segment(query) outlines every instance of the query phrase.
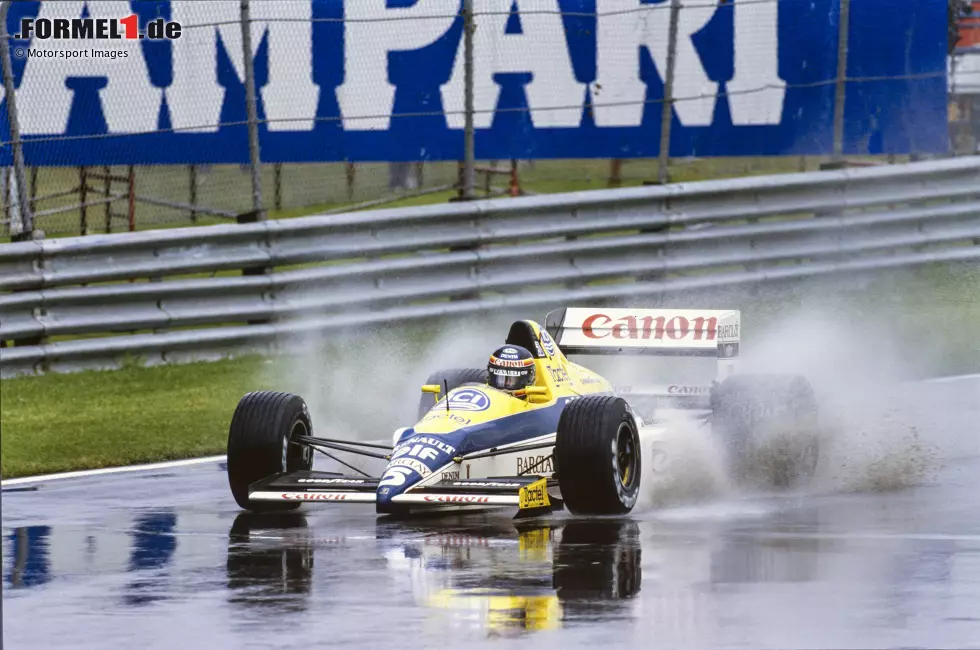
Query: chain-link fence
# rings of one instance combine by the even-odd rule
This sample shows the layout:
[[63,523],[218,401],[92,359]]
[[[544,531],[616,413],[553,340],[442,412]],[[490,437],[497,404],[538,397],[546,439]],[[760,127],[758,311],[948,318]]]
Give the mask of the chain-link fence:
[[208,3],[191,0],[79,1],[3,2],[3,68],[6,98],[0,111],[2,231],[18,238],[250,220],[370,206],[574,190],[817,168],[821,165],[890,160],[948,151],[946,9],[931,0],[903,0],[893,12],[849,0],[579,0],[262,0]]
[[980,1],[952,0],[949,6],[949,42],[950,46],[949,71],[951,145],[956,152],[965,154],[980,153]]

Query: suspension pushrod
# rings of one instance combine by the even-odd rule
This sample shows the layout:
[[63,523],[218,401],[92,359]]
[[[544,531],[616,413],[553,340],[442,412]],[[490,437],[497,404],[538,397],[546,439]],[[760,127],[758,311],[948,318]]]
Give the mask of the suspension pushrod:
[[320,453],[345,466],[355,471],[368,478],[376,478],[371,476],[362,470],[319,448],[311,446],[316,452]]
[[312,436],[304,436],[311,440],[342,444],[367,447],[387,450],[388,451],[392,451],[392,446],[388,445],[356,441],[343,440],[337,439],[316,437]]
[[376,458],[384,460],[388,460],[390,456],[364,450],[360,449],[354,449],[334,443],[328,442],[324,442],[323,439],[314,438],[307,436],[295,436],[292,440],[298,443],[308,445],[312,447],[323,447],[354,454]]

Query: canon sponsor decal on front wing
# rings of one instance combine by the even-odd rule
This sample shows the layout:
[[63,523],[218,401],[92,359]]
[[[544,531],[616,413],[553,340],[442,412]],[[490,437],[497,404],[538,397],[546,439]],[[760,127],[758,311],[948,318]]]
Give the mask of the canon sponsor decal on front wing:
[[468,495],[448,494],[414,493],[409,492],[392,498],[392,502],[403,503],[422,503],[430,505],[489,505],[512,506],[519,505],[519,497],[517,493],[510,495]]
[[326,492],[312,491],[304,492],[282,491],[258,491],[249,493],[249,499],[257,501],[284,501],[329,502],[358,503],[374,503],[376,499],[376,494],[372,492]]

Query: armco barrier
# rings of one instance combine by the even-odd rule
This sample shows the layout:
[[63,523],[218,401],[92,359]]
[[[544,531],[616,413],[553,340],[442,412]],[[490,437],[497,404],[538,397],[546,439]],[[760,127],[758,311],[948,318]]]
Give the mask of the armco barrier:
[[[233,225],[25,242],[0,247],[0,339],[17,343],[0,351],[0,369],[5,375],[91,366],[111,366],[127,353],[158,362],[190,355],[216,356],[238,348],[271,345],[285,335],[343,327],[524,306],[626,298],[680,290],[936,262],[980,259],[980,156],[901,165],[430,206]],[[85,334],[89,337],[49,343],[48,337]]]

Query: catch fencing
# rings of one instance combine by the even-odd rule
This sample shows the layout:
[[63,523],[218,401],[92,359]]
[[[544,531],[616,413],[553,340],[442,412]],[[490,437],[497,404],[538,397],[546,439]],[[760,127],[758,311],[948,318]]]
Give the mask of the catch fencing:
[[950,113],[950,134],[953,150],[959,152],[980,153],[980,0],[950,0],[951,26],[950,33],[951,49],[949,69]]
[[[110,232],[176,222],[210,224],[346,209],[352,205],[438,191],[442,198],[574,190],[650,182],[803,169],[852,156],[940,154],[948,152],[946,7],[936,0],[895,0],[887,7],[848,0],[475,0],[244,0],[235,3],[189,0],[3,1],[5,102],[0,111],[0,165],[13,167],[3,178],[4,222],[15,240],[50,234]],[[115,21],[122,38],[45,38],[44,21],[81,19]],[[177,38],[150,39],[151,25],[179,26]],[[148,37],[129,39],[129,24]]]
[[249,224],[192,228],[25,242],[0,247],[0,336],[8,345],[0,354],[0,368],[4,375],[118,365],[128,354],[153,363],[215,357],[242,350],[272,351],[307,333],[517,308],[539,312],[548,306],[639,302],[667,293],[980,258],[980,156],[901,165],[768,176],[309,217]]

